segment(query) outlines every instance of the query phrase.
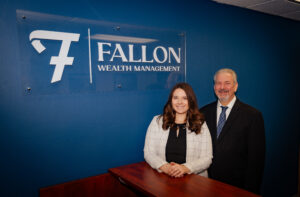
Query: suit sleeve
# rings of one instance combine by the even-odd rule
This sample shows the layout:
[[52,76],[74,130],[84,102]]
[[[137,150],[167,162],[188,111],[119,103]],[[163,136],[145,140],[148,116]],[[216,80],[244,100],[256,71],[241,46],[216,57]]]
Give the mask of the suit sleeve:
[[265,154],[265,131],[263,118],[261,113],[259,112],[258,112],[253,119],[252,123],[250,127],[247,140],[248,150],[248,162],[247,167],[245,184],[245,188],[255,193],[260,193],[260,187],[262,180],[264,168]]
[[161,172],[159,169],[161,166],[167,163],[168,162],[164,160],[164,158],[159,157],[157,153],[161,150],[158,150],[160,146],[156,143],[160,143],[159,134],[160,129],[159,128],[160,124],[159,126],[157,119],[157,116],[155,116],[149,126],[147,130],[145,141],[144,150],[144,157],[146,162],[153,168]]

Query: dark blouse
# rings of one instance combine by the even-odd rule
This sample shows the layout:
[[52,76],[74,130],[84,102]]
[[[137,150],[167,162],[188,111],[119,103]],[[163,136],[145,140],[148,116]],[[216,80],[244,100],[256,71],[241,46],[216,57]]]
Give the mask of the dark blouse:
[[[186,162],[186,124],[175,124],[175,126],[171,128],[169,134],[166,146],[166,161],[169,162],[174,162],[180,164],[182,164]],[[179,134],[177,137],[177,127],[179,127]]]

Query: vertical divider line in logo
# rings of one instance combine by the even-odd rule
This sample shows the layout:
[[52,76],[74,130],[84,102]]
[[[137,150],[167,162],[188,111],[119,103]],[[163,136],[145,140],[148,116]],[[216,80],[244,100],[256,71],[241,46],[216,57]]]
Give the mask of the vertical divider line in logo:
[[89,51],[89,65],[90,79],[90,84],[92,84],[92,72],[91,57],[91,51],[90,36],[90,28],[88,28],[88,37]]
[[184,74],[185,82],[187,82],[186,75],[187,68],[186,59],[186,34],[184,34],[184,48],[185,62],[185,73]]

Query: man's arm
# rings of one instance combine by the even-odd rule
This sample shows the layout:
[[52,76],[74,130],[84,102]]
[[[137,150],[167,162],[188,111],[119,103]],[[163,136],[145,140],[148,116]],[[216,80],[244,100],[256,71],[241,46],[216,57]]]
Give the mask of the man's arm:
[[262,181],[264,168],[265,154],[265,131],[263,118],[261,113],[257,112],[254,117],[251,124],[249,131],[247,140],[248,146],[248,161],[246,174],[245,187],[248,190],[258,194],[260,193],[260,188]]

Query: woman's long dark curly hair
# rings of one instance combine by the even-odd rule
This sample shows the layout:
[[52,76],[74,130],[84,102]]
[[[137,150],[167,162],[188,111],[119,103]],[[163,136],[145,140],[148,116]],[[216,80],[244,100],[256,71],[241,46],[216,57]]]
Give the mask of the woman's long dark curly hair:
[[161,118],[162,116],[163,120],[163,123],[162,128],[165,130],[174,126],[175,126],[175,117],[176,113],[172,106],[172,100],[173,94],[176,89],[182,89],[186,93],[188,101],[189,108],[187,112],[187,116],[186,121],[187,119],[187,125],[188,129],[197,134],[199,134],[201,130],[201,127],[204,122],[204,116],[203,114],[199,112],[198,107],[197,100],[194,92],[192,88],[189,84],[185,83],[177,83],[172,89],[167,102],[164,107],[163,114],[159,117]]

